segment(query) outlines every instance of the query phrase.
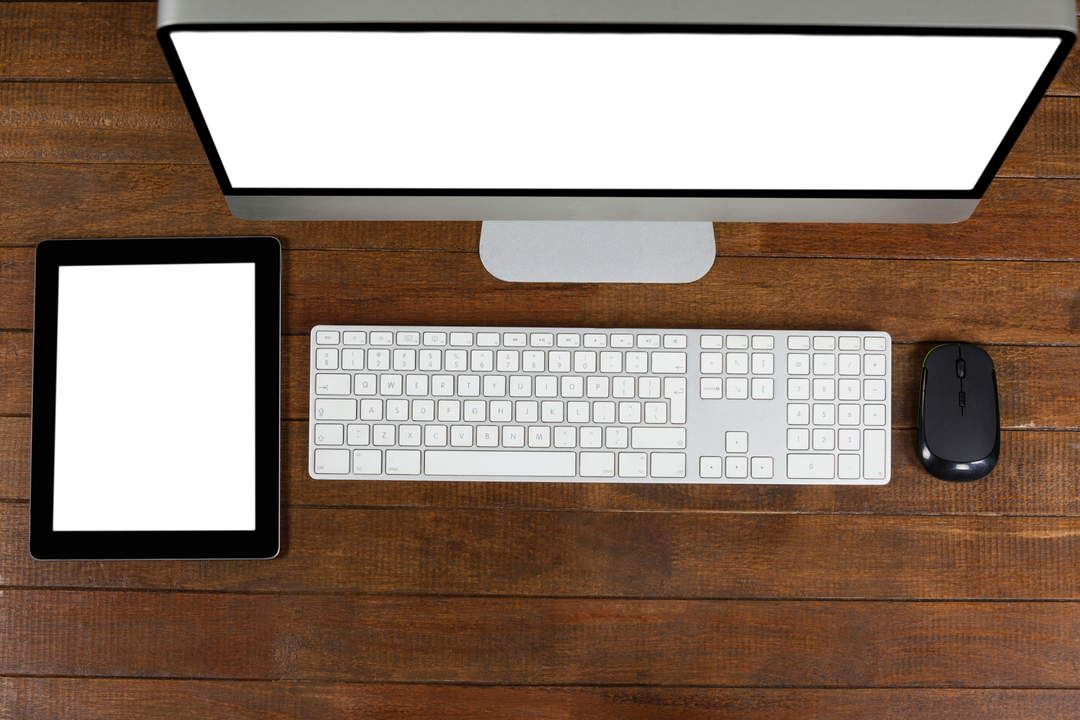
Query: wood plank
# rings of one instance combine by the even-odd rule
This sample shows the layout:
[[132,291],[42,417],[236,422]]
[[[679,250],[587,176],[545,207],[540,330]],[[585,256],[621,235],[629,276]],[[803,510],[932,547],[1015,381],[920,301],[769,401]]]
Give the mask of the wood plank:
[[321,597],[306,595],[255,596],[220,594],[5,590],[0,598],[0,629],[7,640],[0,648],[0,674],[161,678],[251,679],[411,683],[701,685],[847,688],[945,685],[978,688],[1076,688],[1080,665],[1080,605],[1073,603],[742,602],[738,601],[562,600]]
[[[167,82],[173,80],[155,36],[156,8],[151,2],[99,2],[85,3],[51,2],[0,3],[0,45],[8,48],[5,65],[0,66],[0,79],[37,80]],[[1080,60],[1075,45],[1048,92],[1057,95],[1080,95]],[[80,27],[78,35],[63,32],[70,27]]]
[[[1001,460],[988,480],[977,483],[949,483],[930,478],[914,455],[915,431],[895,431],[891,483],[884,487],[846,487],[841,492],[830,486],[768,486],[656,484],[647,486],[606,483],[579,483],[331,481],[311,478],[307,472],[307,423],[295,421],[283,423],[282,496],[285,506],[392,508],[404,507],[534,509],[878,514],[1080,516],[1080,437],[1074,432],[1004,431]],[[29,496],[30,424],[29,418],[0,418],[0,501],[26,502]]]
[[[176,85],[160,83],[0,83],[0,161],[44,163],[121,163],[208,164],[207,160]],[[1060,96],[1044,97],[998,175],[1011,177],[1080,177],[1080,98]]]
[[1073,96],[1080,95],[1080,46],[1075,44],[1048,90],[1048,95],[1066,95]]
[[[1080,429],[1080,348],[1001,345],[984,345],[995,361],[1002,428],[1014,429]],[[918,424],[918,402],[923,358],[936,343],[893,344],[893,427],[915,429]],[[282,415],[284,419],[306,421],[308,417],[310,372],[309,335],[283,337]]]
[[28,557],[27,505],[0,502],[0,583],[4,586],[152,590],[203,590],[268,593],[344,593],[401,595],[709,599],[1080,600],[1080,518],[861,516],[783,514],[406,509],[290,509],[284,514],[283,552],[276,560],[210,563],[187,561],[131,562],[37,562]]
[[[282,478],[284,502],[298,506],[369,507],[461,507],[669,511],[956,515],[982,514],[1080,516],[1080,436],[1070,432],[1003,432],[1001,459],[990,477],[979,483],[949,483],[932,478],[923,468],[915,455],[915,431],[893,431],[892,482],[883,487],[695,485],[662,484],[644,485],[574,483],[548,484],[504,482],[469,483],[451,482],[336,481],[310,478],[307,471],[307,423],[285,423]],[[26,493],[25,487],[20,486],[19,498]]]
[[507,284],[488,276],[476,254],[444,253],[423,257],[416,253],[298,252],[288,253],[283,266],[283,289],[286,299],[282,330],[287,334],[307,333],[316,324],[399,324],[606,327],[615,323],[623,327],[871,329],[889,332],[898,342],[923,342],[944,339],[981,343],[1074,343],[1080,315],[1080,264],[1011,262],[920,262],[850,259],[763,258],[727,257],[695,284],[670,286],[614,284],[603,285],[515,284],[511,295]]
[[[0,501],[13,500],[27,500],[29,496],[31,439],[31,423],[29,417],[0,417]],[[7,383],[0,383],[1,388]],[[1,360],[0,367],[4,367]]]
[[[476,253],[478,249],[480,222],[419,223],[389,222],[246,222],[232,217],[208,166],[0,164],[0,209],[7,221],[0,226],[0,245],[26,245],[51,237],[161,237],[264,234],[277,236],[288,249],[426,250]],[[993,183],[971,219],[955,225],[720,223],[715,225],[718,255],[823,256],[835,257],[1071,260],[1080,259],[1080,246],[1075,241],[1075,229],[1080,222],[1080,182],[1069,180],[998,179]]]
[[232,217],[209,166],[80,164],[68,165],[0,163],[0,212],[6,221],[0,225],[0,245],[26,246],[47,238],[112,237],[173,237],[227,235],[270,235],[278,237],[285,247],[351,248],[409,250],[478,251],[480,222],[249,222]]
[[1072,97],[1045,97],[1030,120],[998,173],[998,177],[1026,176],[1031,177],[1077,177],[1080,173],[1080,101]]
[[[899,343],[957,340],[979,344],[1012,343],[1074,344],[1080,319],[1080,263],[892,261],[857,259],[727,257],[695,284],[669,286],[614,284],[506,284],[485,273],[477,254],[332,251],[291,251],[283,256],[283,334],[303,334],[319,323],[358,324],[608,327],[790,328],[886,331]],[[32,263],[29,249],[0,249],[0,261],[11,259],[2,272],[18,291],[0,310],[0,328],[29,329],[32,323]]]
[[[1002,427],[1008,429],[1080,429],[1080,347],[1054,347],[995,345],[974,339],[976,343],[985,346],[995,360]],[[0,415],[29,415],[32,385],[32,334],[26,331],[0,331]],[[893,429],[916,428],[918,395],[921,379],[921,362],[934,343],[894,343],[893,352]],[[282,416],[284,420],[305,421],[308,416],[309,382],[308,336],[288,336],[283,338],[282,375]]]
[[421,717],[439,720],[565,720],[588,717],[598,720],[643,720],[662,717],[668,720],[703,720],[736,715],[744,720],[792,720],[810,717],[827,717],[833,720],[865,719],[869,707],[886,717],[946,720],[1038,718],[1045,720],[1073,720],[1080,712],[1080,691],[1033,689],[781,689],[654,687],[527,687],[367,684],[249,681],[176,681],[164,680],[9,677],[0,679],[0,707],[8,707],[11,718],[67,717],[127,720],[132,717],[175,718],[198,717],[202,720],[307,720],[311,718],[362,717],[366,720],[399,720],[404,717]]
[[29,415],[32,384],[32,362],[33,342],[32,333],[27,331],[0,331],[0,415],[18,414]]
[[48,83],[0,82],[0,162],[40,163],[124,163],[209,164],[177,88],[172,83]]
[[156,4],[147,2],[0,2],[0,47],[4,48],[4,62],[0,67],[0,80],[33,80],[174,82],[156,36]]

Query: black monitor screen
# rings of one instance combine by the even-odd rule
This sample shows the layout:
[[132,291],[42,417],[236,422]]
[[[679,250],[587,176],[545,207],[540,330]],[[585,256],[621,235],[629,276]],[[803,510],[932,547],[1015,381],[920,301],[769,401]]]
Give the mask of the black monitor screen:
[[684,33],[644,26],[616,31],[551,29],[352,29],[294,26],[283,28],[173,29],[169,34],[227,182],[232,189],[457,190],[623,192],[804,191],[971,191],[979,185],[1023,113],[1062,42],[1061,34],[954,31],[731,31],[697,28]]

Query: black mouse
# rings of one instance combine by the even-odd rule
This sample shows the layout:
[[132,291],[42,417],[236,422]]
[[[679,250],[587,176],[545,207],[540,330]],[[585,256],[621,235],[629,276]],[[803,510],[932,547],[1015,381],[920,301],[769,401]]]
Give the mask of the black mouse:
[[919,456],[926,469],[937,478],[953,481],[968,481],[985,477],[995,466],[999,457],[1000,431],[995,368],[991,357],[982,349],[968,344],[952,343],[933,348],[924,359],[919,414]]

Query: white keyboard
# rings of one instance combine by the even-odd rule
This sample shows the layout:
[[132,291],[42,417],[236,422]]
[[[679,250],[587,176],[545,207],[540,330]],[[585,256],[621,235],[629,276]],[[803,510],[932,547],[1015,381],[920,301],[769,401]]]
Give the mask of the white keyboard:
[[472,480],[877,485],[889,482],[891,449],[891,337],[879,332],[435,327],[317,326],[311,332],[309,474],[316,479]]

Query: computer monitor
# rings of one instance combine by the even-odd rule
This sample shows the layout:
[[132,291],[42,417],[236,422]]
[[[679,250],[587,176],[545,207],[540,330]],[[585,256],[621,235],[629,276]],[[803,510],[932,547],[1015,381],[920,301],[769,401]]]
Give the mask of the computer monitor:
[[1029,0],[987,3],[982,0],[676,0],[662,3],[639,0],[161,0],[157,33],[229,206],[237,217],[255,220],[482,220],[481,257],[494,275],[511,280],[668,282],[693,280],[706,273],[716,255],[712,222],[749,221],[936,223],[961,221],[970,215],[1064,60],[1077,35],[1074,0]]

